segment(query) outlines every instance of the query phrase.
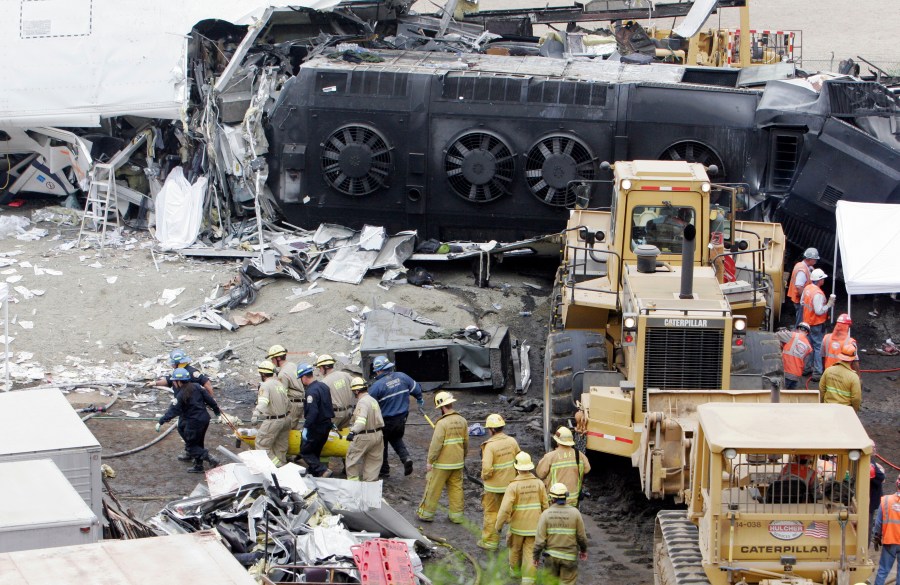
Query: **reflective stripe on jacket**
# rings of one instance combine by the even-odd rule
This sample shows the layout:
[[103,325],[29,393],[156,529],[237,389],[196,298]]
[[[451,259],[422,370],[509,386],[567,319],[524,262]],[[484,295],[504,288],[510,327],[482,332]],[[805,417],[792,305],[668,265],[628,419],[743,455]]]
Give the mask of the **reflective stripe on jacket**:
[[799,380],[802,376],[806,358],[813,350],[811,345],[805,332],[798,330],[792,334],[790,341],[785,346],[783,350],[782,356],[785,378]]
[[823,308],[828,300],[821,288],[813,283],[809,283],[804,289],[801,298],[801,302],[803,310],[803,321],[812,327],[823,324],[827,320],[828,309],[824,308],[822,313],[818,314],[815,309],[815,298],[821,295]]
[[880,509],[882,544],[900,544],[900,494],[894,494],[882,497]]
[[550,556],[561,560],[576,561],[578,553],[587,551],[587,538],[582,516],[578,510],[568,505],[553,505],[541,514],[538,524],[535,539],[533,556],[534,560],[540,560],[541,553],[545,552]]
[[378,402],[366,393],[361,393],[355,408],[351,422],[351,431],[358,433],[365,431],[373,431],[384,428],[384,422]]
[[468,448],[468,427],[467,422],[458,412],[452,411],[437,419],[434,430],[426,461],[437,469],[449,470],[462,469]]
[[822,402],[852,406],[858,413],[861,405],[861,386],[859,376],[850,367],[847,362],[841,361],[825,370],[819,382],[820,397]]
[[[822,354],[824,358],[824,368],[827,368],[839,362],[842,349],[844,344],[851,344],[854,348],[858,348],[856,340],[851,337],[843,336],[839,336],[839,340],[834,338],[834,332],[824,335],[822,346]],[[859,359],[857,354],[855,361]]]
[[482,464],[481,477],[484,481],[484,488],[486,492],[503,494],[510,482],[516,475],[516,471],[513,466],[516,456],[520,450],[518,443],[515,439],[501,432],[492,436],[488,440],[481,444],[482,458]]
[[810,284],[810,277],[811,273],[810,268],[802,259],[800,262],[796,263],[792,271],[787,295],[795,304],[799,303],[801,299],[802,289],[797,288],[796,281],[798,272],[804,272],[806,276],[806,284]]
[[257,410],[261,416],[281,416],[287,414],[290,408],[287,391],[283,385],[275,378],[271,376],[259,386],[258,397]]
[[544,481],[547,488],[558,482],[565,484],[569,491],[568,504],[573,506],[577,505],[579,496],[585,475],[590,472],[590,464],[586,456],[582,454],[577,457],[574,447],[559,445],[554,450],[548,453],[541,459],[536,468],[536,475]]
[[517,476],[511,481],[504,494],[498,514],[496,524],[497,533],[501,531],[503,526],[509,521],[510,526],[510,533],[522,536],[535,536],[538,522],[542,511],[548,508],[548,499],[546,489],[543,482],[530,472],[518,472]]

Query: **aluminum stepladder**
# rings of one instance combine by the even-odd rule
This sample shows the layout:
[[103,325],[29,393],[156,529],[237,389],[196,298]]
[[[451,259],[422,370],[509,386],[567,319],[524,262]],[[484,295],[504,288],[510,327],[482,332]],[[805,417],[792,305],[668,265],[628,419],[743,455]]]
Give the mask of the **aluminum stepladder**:
[[[149,132],[141,132],[124,148],[118,152],[106,163],[94,163],[90,172],[91,178],[78,238],[77,247],[79,247],[86,231],[100,232],[100,250],[104,247],[107,228],[112,223],[119,226],[119,216],[116,193],[115,172],[128,161],[133,153],[145,143],[148,137]],[[110,214],[115,218],[110,220]]]

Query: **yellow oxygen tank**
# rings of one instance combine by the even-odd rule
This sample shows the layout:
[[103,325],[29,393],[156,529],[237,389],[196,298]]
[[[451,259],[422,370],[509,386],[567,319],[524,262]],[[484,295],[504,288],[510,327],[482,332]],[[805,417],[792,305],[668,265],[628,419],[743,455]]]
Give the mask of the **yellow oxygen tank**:
[[[321,455],[322,458],[336,457],[345,458],[350,443],[344,438],[349,431],[348,429],[342,429],[340,433],[334,429],[330,432],[328,440],[323,448]],[[300,455],[301,437],[301,431],[297,430],[291,430],[289,437],[288,455]],[[255,448],[255,443],[256,429],[239,429],[238,432],[240,440],[247,444],[251,448]]]

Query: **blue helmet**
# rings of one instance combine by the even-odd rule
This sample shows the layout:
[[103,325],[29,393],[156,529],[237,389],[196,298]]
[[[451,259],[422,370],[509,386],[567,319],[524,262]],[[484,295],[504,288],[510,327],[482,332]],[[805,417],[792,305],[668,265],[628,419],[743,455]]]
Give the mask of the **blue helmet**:
[[169,359],[170,365],[175,366],[182,363],[190,363],[191,360],[183,349],[175,349],[170,352]]
[[300,378],[306,375],[312,374],[314,371],[314,367],[307,363],[303,363],[298,366],[297,371],[297,377]]
[[191,376],[187,369],[183,368],[176,368],[173,373],[171,377],[172,381],[191,381]]
[[387,356],[377,356],[373,362],[373,370],[376,372],[380,372],[394,367],[394,364],[388,360]]

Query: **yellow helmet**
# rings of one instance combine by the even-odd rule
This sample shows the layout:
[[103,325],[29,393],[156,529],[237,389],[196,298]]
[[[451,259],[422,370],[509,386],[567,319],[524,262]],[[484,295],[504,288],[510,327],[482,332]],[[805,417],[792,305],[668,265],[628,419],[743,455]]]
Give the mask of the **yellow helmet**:
[[271,346],[268,350],[266,358],[272,360],[270,359],[277,357],[282,357],[287,355],[286,349],[282,345],[276,344]]
[[554,499],[567,498],[568,496],[568,489],[566,485],[560,482],[557,482],[550,487],[548,493],[550,497]]
[[350,385],[351,390],[356,391],[367,390],[367,385],[364,379],[360,377],[353,377],[351,381],[351,387]]
[[319,356],[315,364],[315,367],[331,366],[335,366],[335,361],[333,357],[328,354],[324,354]]
[[505,422],[501,415],[497,414],[489,414],[486,420],[485,427],[490,429],[491,428],[501,428],[505,426]]
[[516,455],[514,465],[515,469],[522,471],[526,471],[533,470],[535,467],[530,456],[527,452],[521,451]]
[[274,374],[276,367],[272,362],[268,360],[264,360],[258,364],[258,372],[262,374]]
[[554,441],[561,445],[568,446],[574,446],[574,441],[573,436],[571,430],[566,427],[559,427],[556,432],[553,436]]
[[454,397],[451,393],[446,391],[436,393],[434,400],[435,404],[435,408],[440,408],[444,406],[448,405],[456,401]]

